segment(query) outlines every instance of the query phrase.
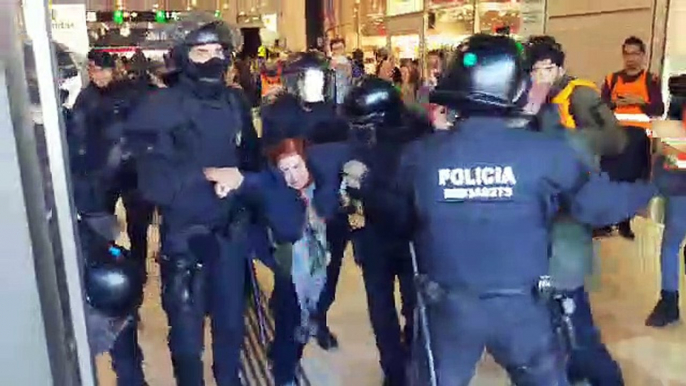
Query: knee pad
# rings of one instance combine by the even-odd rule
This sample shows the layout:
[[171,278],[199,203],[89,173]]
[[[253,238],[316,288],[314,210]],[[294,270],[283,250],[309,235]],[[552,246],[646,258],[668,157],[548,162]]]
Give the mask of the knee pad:
[[531,358],[528,364],[511,369],[507,369],[512,381],[516,386],[565,386],[569,385],[564,361],[561,355],[555,350],[549,349]]
[[162,283],[162,298],[163,308],[170,313],[195,311],[203,312],[204,304],[204,292],[205,282],[203,268],[201,264],[189,265],[187,260],[183,262],[177,261],[174,262],[168,261],[163,262],[165,273]]
[[207,262],[209,258],[219,256],[220,252],[220,246],[216,236],[210,232],[205,234],[201,234],[193,235],[188,238],[188,245],[189,253],[195,257],[195,261],[200,264]]

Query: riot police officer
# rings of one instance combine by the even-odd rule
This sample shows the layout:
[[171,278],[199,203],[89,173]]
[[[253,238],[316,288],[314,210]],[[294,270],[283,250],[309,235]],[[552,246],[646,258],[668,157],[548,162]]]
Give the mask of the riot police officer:
[[[103,245],[116,239],[118,235],[108,235],[104,237],[91,230],[90,222],[102,222],[114,215],[114,207],[119,195],[111,193],[122,191],[122,160],[117,150],[123,134],[122,129],[128,115],[137,104],[139,94],[130,82],[114,79],[114,60],[108,52],[90,52],[89,57],[89,85],[80,92],[67,119],[67,133],[74,200],[79,218],[79,235],[85,261],[85,279],[93,278],[95,274],[105,272],[100,264],[109,251]],[[137,307],[133,307],[124,317],[131,317],[131,321],[123,324],[121,330],[112,335],[105,346],[109,346],[113,365],[119,385],[146,385],[142,368],[143,354],[138,342],[138,324]],[[132,247],[132,255],[126,254],[128,261],[134,261],[137,272],[135,282],[144,277],[147,248],[147,227],[153,210],[136,197],[135,180],[129,178],[125,202],[128,212],[127,218]],[[110,324],[93,312],[88,312],[89,323],[94,331],[102,331],[101,327]],[[102,334],[92,334],[93,343],[102,339]],[[141,289],[132,296],[143,297]],[[97,287],[99,280],[91,281],[92,287]],[[94,298],[103,297],[102,292]]]
[[328,69],[326,58],[320,53],[311,51],[295,54],[284,67],[282,78],[284,92],[262,108],[263,132],[263,140],[268,144],[274,144],[285,138],[304,138],[311,143],[322,143],[344,141],[347,137],[348,127],[344,120],[336,116],[336,107],[332,100],[335,90],[334,74]]
[[148,90],[148,86],[125,79],[117,79],[114,73],[115,60],[108,52],[90,51],[89,56],[89,71],[90,83],[77,97],[72,112],[72,129],[75,134],[83,137],[82,149],[74,149],[83,153],[75,159],[76,166],[84,171],[101,169],[107,161],[112,163],[108,167],[112,175],[107,176],[108,180],[98,198],[110,213],[114,214],[117,201],[121,197],[126,211],[127,231],[131,244],[132,257],[138,261],[141,271],[145,271],[145,260],[147,256],[147,230],[152,218],[154,207],[140,197],[137,187],[137,178],[133,161],[111,160],[104,159],[108,148],[122,139],[124,123],[141,98]]
[[557,211],[562,197],[575,217],[592,224],[606,224],[645,205],[654,192],[653,186],[614,184],[590,171],[563,139],[516,128],[521,122],[518,117],[527,81],[520,46],[510,38],[502,36],[474,35],[459,47],[448,70],[432,94],[431,101],[453,109],[453,129],[436,133],[412,144],[404,152],[397,177],[398,193],[395,200],[387,200],[387,215],[395,215],[395,227],[412,229],[418,265],[418,289],[427,302],[428,338],[436,383],[440,385],[468,385],[484,348],[506,369],[515,384],[540,385],[567,385],[565,367],[554,337],[546,302],[535,289],[548,271],[549,220]]
[[[350,212],[348,216],[352,231],[352,239],[356,261],[361,265],[366,291],[369,314],[380,356],[380,363],[385,375],[385,385],[406,385],[405,366],[412,337],[413,314],[415,295],[408,234],[392,232],[393,227],[388,225],[389,218],[376,210],[379,200],[383,201],[390,185],[389,180],[398,166],[401,152],[405,144],[424,132],[429,132],[431,128],[427,121],[424,125],[416,119],[411,118],[402,101],[400,93],[391,83],[376,77],[365,78],[349,93],[343,106],[344,115],[351,124],[350,141],[352,158],[365,164],[368,168],[364,191],[355,188],[355,181],[346,180]],[[402,298],[401,314],[404,318],[404,329],[399,322],[395,304],[395,283],[397,277]]]
[[212,331],[213,371],[218,386],[239,386],[239,361],[243,335],[243,315],[245,294],[246,258],[246,208],[234,194],[220,199],[214,190],[236,166],[251,171],[259,166],[259,148],[249,109],[239,90],[226,87],[224,78],[234,53],[240,44],[240,33],[210,15],[191,14],[173,26],[170,34],[176,38],[173,53],[179,80],[169,88],[158,90],[131,116],[127,132],[127,140],[137,158],[140,188],[146,199],[158,206],[162,217],[162,304],[168,316],[169,328],[169,343],[177,384],[181,386],[203,385],[203,369],[202,360],[205,314],[210,314]]
[[[285,92],[280,95],[271,103],[263,107],[261,112],[262,122],[262,140],[265,147],[277,144],[286,138],[304,138],[309,144],[319,144],[346,141],[348,132],[348,125],[345,120],[337,116],[336,107],[332,100],[334,93],[333,73],[328,69],[326,58],[320,53],[311,51],[296,54],[286,65],[283,71],[283,81]],[[330,220],[327,224],[327,233],[329,233],[331,260],[327,268],[327,277],[326,286],[320,297],[318,309],[319,326],[317,340],[319,345],[326,350],[338,348],[337,338],[330,330],[328,326],[327,314],[334,301],[343,257],[349,238],[349,232],[345,216],[341,215]]]

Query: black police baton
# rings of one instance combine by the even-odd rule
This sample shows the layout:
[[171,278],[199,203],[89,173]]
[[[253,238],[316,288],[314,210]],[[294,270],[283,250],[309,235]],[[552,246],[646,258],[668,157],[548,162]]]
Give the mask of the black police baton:
[[[424,349],[426,354],[429,373],[429,386],[438,386],[433,353],[431,345],[431,337],[430,333],[426,303],[421,289],[417,287],[417,308],[415,312],[417,312],[415,320],[419,321],[419,329],[420,327],[424,343]],[[420,278],[416,254],[414,245],[411,241],[409,244],[415,283],[419,282]],[[414,328],[418,328],[416,322]]]

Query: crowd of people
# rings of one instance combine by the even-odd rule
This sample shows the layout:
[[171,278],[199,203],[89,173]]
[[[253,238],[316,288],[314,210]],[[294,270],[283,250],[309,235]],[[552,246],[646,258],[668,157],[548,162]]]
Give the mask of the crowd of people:
[[[66,113],[74,200],[80,225],[100,214],[113,215],[116,201],[123,198],[132,252],[123,254],[110,237],[103,245],[87,226],[80,227],[86,267],[101,253],[125,265],[111,264],[108,269],[118,269],[117,281],[98,275],[87,290],[92,313],[105,313],[112,340],[98,346],[96,352],[110,351],[119,386],[146,385],[136,331],[147,257],[147,228],[156,209],[161,215],[161,302],[169,322],[169,347],[178,386],[203,385],[204,316],[210,315],[215,381],[220,386],[242,385],[239,373],[247,286],[254,286],[253,258],[273,269],[275,286],[270,299],[276,333],[268,354],[277,386],[296,385],[296,368],[310,339],[327,351],[340,345],[327,320],[347,244],[351,242],[364,282],[370,319],[386,386],[425,385],[468,385],[485,348],[518,385],[565,385],[581,381],[600,386],[624,385],[621,369],[601,340],[584,283],[591,270],[593,236],[607,235],[616,223],[623,237],[634,238],[628,222],[659,190],[646,181],[650,148],[644,125],[636,123],[636,114],[661,115],[662,98],[653,92],[658,81],[641,66],[646,45],[632,37],[621,46],[627,68],[608,77],[603,89],[565,73],[565,51],[552,37],[533,37],[523,46],[506,36],[474,34],[449,57],[441,52],[428,53],[426,79],[421,79],[417,61],[397,61],[385,51],[378,51],[376,74],[366,74],[360,50],[346,58],[344,40],[332,40],[330,58],[317,51],[294,53],[285,58],[240,59],[226,24],[201,19],[190,29],[187,22],[166,63],[149,62],[140,52],[128,62],[101,51],[89,54],[89,83]],[[671,256],[683,231],[665,242],[662,297],[646,324],[658,327],[678,321],[678,275],[674,286]],[[398,280],[402,297],[400,321],[393,294]],[[251,108],[260,107],[261,135],[256,132]],[[659,178],[669,184],[681,177],[663,171]]]

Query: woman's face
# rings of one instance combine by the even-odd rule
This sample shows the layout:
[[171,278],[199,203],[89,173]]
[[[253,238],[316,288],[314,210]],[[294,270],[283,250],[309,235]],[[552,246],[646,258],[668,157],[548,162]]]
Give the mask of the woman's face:
[[305,188],[310,180],[310,175],[304,160],[299,154],[293,154],[284,157],[279,160],[277,166],[282,173],[287,184],[290,187],[297,190],[301,190]]
[[402,66],[400,69],[401,74],[403,83],[409,83],[410,81],[410,69],[406,66]]

